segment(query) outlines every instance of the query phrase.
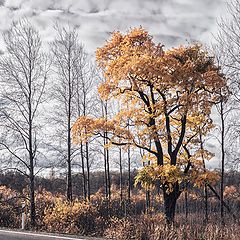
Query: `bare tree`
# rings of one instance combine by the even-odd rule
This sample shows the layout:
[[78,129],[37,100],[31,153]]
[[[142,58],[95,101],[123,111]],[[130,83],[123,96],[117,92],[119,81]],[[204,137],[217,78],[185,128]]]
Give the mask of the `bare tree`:
[[229,135],[233,129],[230,123],[231,119],[229,118],[230,114],[233,109],[230,100],[228,103],[226,100],[224,96],[226,96],[226,91],[225,93],[223,92],[227,90],[225,89],[220,89],[219,96],[220,94],[220,101],[216,106],[217,111],[220,122],[217,127],[218,133],[220,135],[217,139],[221,147],[221,172],[220,193],[220,211],[221,221],[223,225],[224,223],[224,198],[225,178],[225,173],[226,153],[226,149],[228,148],[227,143]]
[[10,29],[3,34],[6,49],[5,54],[1,57],[0,62],[1,86],[1,96],[3,103],[1,110],[1,126],[2,136],[0,144],[4,159],[7,155],[9,160],[6,167],[17,170],[29,178],[29,191],[31,226],[34,227],[36,214],[35,209],[35,188],[34,181],[36,172],[37,160],[44,157],[40,150],[41,146],[41,138],[40,134],[41,126],[42,104],[44,99],[44,95],[49,64],[41,50],[41,40],[38,31],[25,19],[15,22],[13,22]]
[[[240,73],[240,34],[239,36],[240,28],[240,0],[233,0],[228,3],[228,7],[229,19],[223,19],[219,24],[219,30],[218,34],[216,38],[218,44],[214,48],[214,50],[217,62],[222,67],[222,71],[229,79],[229,88],[232,94],[231,98],[227,105],[223,103],[222,114],[223,116],[225,112],[229,113],[229,108],[234,111],[231,112],[230,116],[228,116],[229,120],[227,124],[227,131],[230,131],[228,138],[228,146],[225,146],[225,152],[228,153],[228,162],[233,164],[236,168],[236,164],[240,164],[239,157],[239,141],[240,137],[239,133],[240,129],[240,123],[238,119],[240,108],[240,83],[239,79]],[[218,109],[221,116],[221,102]],[[226,119],[224,123],[226,126]]]
[[[76,106],[77,110],[77,116],[94,115],[98,111],[96,107],[97,105],[96,98],[94,81],[97,77],[95,66],[89,61],[86,53],[82,49],[82,55],[81,62],[79,62],[79,77],[76,83],[76,94],[74,98],[74,102]],[[84,198],[90,200],[90,195],[91,191],[90,186],[90,150],[89,146],[92,142],[88,141],[80,144],[81,154],[82,175],[83,179],[83,186]],[[84,170],[86,166],[86,171]]]
[[95,97],[93,93],[94,89],[94,82],[93,82],[96,72],[94,67],[89,60],[83,46],[80,42],[76,29],[71,27],[65,28],[55,24],[55,28],[57,35],[55,39],[50,45],[53,58],[53,62],[56,81],[53,87],[53,91],[52,95],[54,99],[55,103],[54,117],[52,119],[56,124],[57,127],[56,136],[59,140],[56,149],[59,153],[60,158],[67,164],[67,178],[66,191],[67,199],[71,201],[72,199],[72,168],[76,161],[74,161],[80,154],[83,183],[83,193],[85,200],[87,197],[90,201],[90,157],[89,142],[83,143],[80,145],[80,149],[72,144],[71,129],[72,123],[76,120],[78,116],[85,116],[95,111],[93,110],[95,103],[94,101]]
[[79,43],[77,34],[76,29],[66,28],[55,25],[55,28],[57,35],[54,41],[50,45],[53,58],[53,63],[56,77],[56,81],[53,88],[54,89],[52,94],[54,98],[55,104],[55,114],[54,112],[55,119],[55,123],[57,126],[56,136],[59,140],[59,144],[58,146],[60,155],[67,164],[67,174],[66,195],[68,200],[72,201],[72,162],[76,154],[76,149],[72,146],[71,139],[71,127],[72,123],[76,118],[76,110],[75,97],[77,93],[77,83],[81,76],[81,71],[83,55],[83,46]]
[[230,15],[228,19],[222,19],[222,20],[219,24],[219,32],[216,38],[217,42],[218,42],[220,47],[221,47],[222,55],[224,55],[227,57],[225,62],[225,66],[227,66],[231,68],[231,73],[234,74],[239,74],[240,66],[240,60],[239,56],[240,42],[239,40],[240,38],[239,34],[240,30],[240,0],[232,0],[228,5],[227,4],[229,16]]
[[[224,223],[224,205],[225,207],[223,191],[224,193],[225,169],[225,163],[227,158],[229,166],[230,164],[236,168],[237,164],[240,164],[239,157],[240,121],[239,123],[240,100],[240,83],[239,79],[240,73],[240,34],[239,36],[240,28],[240,0],[232,0],[227,4],[229,16],[229,19],[223,19],[219,24],[219,31],[216,38],[218,45],[214,49],[217,62],[222,68],[223,73],[229,78],[229,87],[231,95],[230,101],[226,102],[222,97],[221,100],[217,107],[220,120],[220,124],[219,128],[220,132],[221,158],[221,181],[220,204],[221,221]],[[218,93],[222,96],[222,92]]]
[[[221,172],[220,195],[220,211],[221,221],[224,225],[224,198],[225,176],[226,154],[234,144],[230,144],[232,140],[233,135],[236,141],[236,128],[238,128],[238,124],[235,124],[236,120],[234,115],[232,115],[233,110],[239,112],[238,108],[234,107],[235,104],[239,106],[238,96],[238,92],[240,89],[236,90],[237,81],[235,81],[236,73],[229,64],[232,61],[230,56],[225,52],[227,47],[227,46],[220,44],[217,46],[213,46],[212,49],[215,56],[215,60],[216,64],[219,68],[219,73],[229,79],[228,84],[228,88],[220,89],[219,94],[218,92],[220,101],[215,105],[217,112],[218,120],[216,138],[221,148]],[[220,34],[218,37],[219,42],[224,41],[224,36]],[[225,97],[228,96],[228,98]]]

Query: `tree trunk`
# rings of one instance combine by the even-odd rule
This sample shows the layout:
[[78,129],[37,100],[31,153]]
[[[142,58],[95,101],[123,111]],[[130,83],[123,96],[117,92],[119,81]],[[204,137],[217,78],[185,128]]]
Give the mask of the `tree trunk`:
[[[106,150],[105,148],[103,149],[104,153],[104,175],[105,191],[105,198],[108,199],[108,181],[107,166],[107,157]],[[104,137],[103,142],[104,140],[104,146],[106,143],[106,132],[104,132]]]
[[68,201],[72,201],[72,185],[71,170],[71,163],[68,159],[67,164],[67,199]]
[[[31,103],[32,95],[32,87],[31,82],[30,80],[29,87],[29,91],[28,106],[29,114],[28,119],[29,123],[29,127],[28,131],[29,135],[29,151],[28,149],[29,155],[29,166],[30,166],[29,171],[29,175],[30,193],[30,215],[31,227],[35,227],[36,214],[35,205],[35,193],[34,174],[34,158],[33,139],[33,131],[32,112],[32,101]],[[29,78],[31,79],[31,70]]]
[[72,111],[71,113],[72,105],[72,80],[71,75],[72,71],[71,66],[71,47],[68,47],[68,89],[67,116],[67,200],[72,201],[72,181],[71,162],[71,123]]
[[110,150],[106,149],[106,153],[107,165],[107,175],[108,187],[108,191],[109,201],[111,197],[111,185],[110,172],[109,157],[109,151]]
[[180,189],[179,191],[179,186],[177,182],[173,187],[173,191],[169,193],[168,194],[166,188],[163,189],[164,203],[164,207],[166,223],[169,224],[173,224],[174,222],[176,206],[177,199],[178,199],[181,193]]
[[149,213],[150,206],[151,202],[150,197],[150,191],[148,190],[146,190],[146,213]]
[[30,192],[30,221],[31,227],[35,228],[36,218],[35,201],[35,189],[34,178],[34,174],[32,164],[30,164],[30,169],[31,167],[30,172],[29,178]]
[[128,203],[132,202],[131,201],[131,169],[130,154],[130,147],[128,147],[128,152],[127,150],[128,158]]
[[85,200],[87,199],[86,186],[86,180],[85,169],[84,156],[83,149],[83,145],[81,142],[80,149],[81,153],[81,157],[82,173],[82,177],[83,191],[83,195]]
[[71,119],[71,101],[69,98],[68,107],[68,115],[67,132],[67,199],[68,201],[72,201],[72,181],[71,164],[71,121],[70,123]]
[[70,108],[70,99],[69,101],[69,108],[68,117],[67,134],[67,199],[68,201],[72,201],[72,181],[71,164],[71,130],[70,121],[71,117]]
[[[71,164],[71,134],[70,117],[70,111],[69,109],[68,121],[67,138],[67,199],[68,201],[72,201],[72,181]],[[69,107],[70,109],[70,106]]]
[[86,142],[86,147],[85,145],[86,149],[86,159],[87,175],[87,198],[89,202],[90,200],[90,193],[91,195],[90,190],[91,190],[90,187],[90,171],[89,156],[89,149],[88,142]]
[[224,117],[223,100],[222,98],[220,104],[220,108],[221,126],[221,152],[222,156],[221,163],[221,178],[220,195],[220,209],[221,223],[224,224],[224,194],[223,196],[224,190],[224,180],[225,156],[225,126]]
[[[205,221],[207,224],[208,220],[208,193],[206,184],[205,182],[204,189],[204,195],[205,207],[204,211],[205,209]],[[203,151],[204,150],[203,145],[202,135],[201,130],[199,131],[200,149]],[[206,170],[206,168],[205,161],[203,153],[202,152],[201,156],[204,169],[204,173]]]
[[[107,131],[105,131],[104,134],[104,161],[105,179],[105,197],[108,201],[110,199],[111,195],[111,183],[110,176],[109,159],[109,150],[105,148],[105,145],[108,144],[108,139],[107,141],[108,135]],[[103,106],[102,112],[103,116],[107,121],[108,113],[108,105],[106,100],[104,103],[103,101]]]
[[120,203],[122,207],[123,199],[123,176],[122,161],[122,150],[120,146],[119,151],[119,165],[120,177],[119,175],[120,179],[119,178],[120,182],[119,180],[120,193]]

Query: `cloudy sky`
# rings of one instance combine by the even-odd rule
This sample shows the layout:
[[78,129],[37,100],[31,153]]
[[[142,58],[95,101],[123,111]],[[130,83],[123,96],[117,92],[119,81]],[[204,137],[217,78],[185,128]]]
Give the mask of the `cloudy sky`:
[[[79,35],[81,41],[85,46],[86,50],[93,56],[97,47],[101,47],[109,37],[110,33],[115,30],[126,31],[131,27],[135,27],[142,26],[147,29],[157,42],[164,44],[166,48],[194,41],[200,41],[204,43],[210,43],[214,40],[212,34],[216,34],[217,30],[217,21],[226,16],[226,0],[0,0],[0,32],[9,28],[12,20],[16,20],[22,17],[27,17],[39,30],[42,36],[43,43],[46,44],[54,38],[53,24],[57,22],[64,25],[67,24],[78,27]],[[213,141],[208,147],[216,153],[217,146]],[[0,50],[4,48],[0,33]],[[216,157],[213,166],[218,166],[219,164]]]
[[44,43],[54,38],[53,24],[57,21],[63,24],[68,24],[78,26],[80,38],[88,52],[94,54],[95,49],[103,44],[109,38],[109,34],[115,30],[125,31],[131,27],[142,26],[148,29],[150,33],[154,36],[155,40],[162,43],[167,47],[174,46],[197,40],[208,43],[212,40],[212,33],[216,32],[216,20],[225,15],[225,5],[227,0],[0,0],[0,31],[3,31],[9,27],[11,22],[10,19],[17,19],[21,17],[28,17],[40,31]]

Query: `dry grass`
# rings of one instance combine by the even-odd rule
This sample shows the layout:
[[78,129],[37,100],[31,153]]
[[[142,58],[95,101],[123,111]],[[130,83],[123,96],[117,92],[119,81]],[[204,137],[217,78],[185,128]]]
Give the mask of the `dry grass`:
[[109,227],[105,232],[105,237],[112,239],[126,240],[130,239],[149,240],[240,240],[239,235],[240,225],[236,223],[228,223],[224,226],[218,224],[210,223],[205,225],[195,224],[184,224],[177,226],[167,226],[162,220],[158,221],[157,216],[145,216],[147,215],[139,217],[138,219],[129,218],[127,219],[114,219],[109,226]]
[[204,226],[196,225],[183,225],[185,226],[166,228],[167,227],[160,226],[156,229],[156,233],[150,238],[148,239],[157,240],[165,240],[169,239],[174,240],[229,240],[238,240],[239,238],[239,234],[240,226],[237,224],[233,224],[223,227],[219,225],[213,224],[212,223]]

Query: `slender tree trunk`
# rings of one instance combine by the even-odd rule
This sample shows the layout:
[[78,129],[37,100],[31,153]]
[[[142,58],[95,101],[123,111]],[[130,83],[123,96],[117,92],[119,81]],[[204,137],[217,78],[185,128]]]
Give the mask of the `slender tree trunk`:
[[67,164],[67,199],[68,201],[72,201],[72,181],[71,176],[72,178],[71,173],[71,163],[68,159]]
[[224,180],[225,156],[224,146],[225,142],[224,140],[225,131],[224,116],[223,107],[223,103],[222,98],[220,104],[220,108],[221,126],[221,152],[222,156],[221,163],[221,179],[220,196],[220,209],[221,223],[224,224],[224,194],[223,196],[224,190]]
[[68,201],[72,201],[72,182],[71,165],[71,136],[70,119],[70,115],[68,118],[68,129],[67,136],[68,134],[67,139],[67,199]]
[[83,144],[81,143],[80,147],[81,157],[82,173],[82,178],[83,190],[83,194],[85,201],[87,198],[86,185],[86,181],[85,168],[84,157],[83,148]]
[[[108,201],[111,197],[111,181],[110,174],[109,157],[109,150],[104,147],[104,161],[105,179],[105,196]],[[106,101],[102,103],[102,113],[105,119],[107,120],[108,114],[108,106],[107,101]],[[106,130],[104,133],[104,145],[108,144],[108,134]]]
[[89,156],[89,148],[88,143],[87,141],[85,145],[86,149],[86,160],[87,176],[87,198],[89,202],[90,200],[90,193],[91,195],[90,189],[91,191],[90,186],[90,171]]
[[[32,112],[32,74],[31,70],[30,71],[29,76],[29,82],[28,86],[29,90],[28,105],[29,115],[28,113],[29,129],[29,162],[30,170],[29,174],[30,188],[30,215],[31,227],[35,227],[36,221],[35,199],[35,192],[34,173],[34,156],[33,151],[34,153],[33,146],[33,131]],[[30,68],[31,69],[31,61],[30,63],[29,70]]]
[[[109,150],[107,147],[106,152],[106,157],[107,173],[107,180],[108,194],[109,200],[111,197],[111,182],[110,173],[109,158]],[[108,114],[108,105],[106,101],[105,106],[105,117],[107,120]],[[105,133],[106,139],[106,144],[108,144],[108,134],[107,132]]]
[[[87,141],[85,144],[85,152],[86,166],[86,170],[87,172],[85,176],[85,170],[83,166],[83,169],[82,170],[84,174],[83,173],[84,187],[84,195],[86,200],[90,201],[91,192],[90,183],[90,171],[89,154],[89,144]],[[83,91],[83,116],[86,116],[86,105],[87,107],[86,98],[86,93],[87,92]],[[84,160],[83,162],[82,160],[82,164],[84,167]],[[85,89],[85,87],[83,84],[83,89]],[[80,110],[79,108],[79,112],[80,114]],[[80,105],[79,103],[78,105]]]
[[120,203],[122,207],[123,199],[123,176],[122,161],[122,150],[120,146],[119,151],[119,165],[120,179],[119,178],[120,182],[119,180],[120,184],[119,182],[120,188]]
[[[111,186],[110,171],[109,156],[109,151],[110,150],[106,149],[106,153],[107,167],[107,177],[108,185],[107,183],[108,187],[108,194],[110,200],[111,198]],[[107,142],[108,144],[108,141]]]
[[35,183],[34,174],[33,159],[34,158],[30,157],[30,172],[29,176],[30,192],[30,221],[31,227],[33,227],[34,228],[36,224],[36,217],[35,200]]
[[128,159],[128,203],[132,202],[131,201],[131,169],[130,154],[130,148],[129,146],[127,151]]
[[72,96],[72,92],[71,87],[72,89],[71,82],[71,65],[70,61],[71,57],[71,50],[69,47],[68,52],[68,103],[67,122],[67,199],[68,201],[72,201],[72,181],[71,162],[71,110]]
[[[205,213],[205,222],[207,223],[209,219],[208,214],[208,195],[207,186],[205,182],[204,189],[204,201],[205,205],[204,209]],[[200,139],[199,138],[200,142],[200,148],[203,152],[203,143],[201,130],[198,132],[200,133],[199,137]],[[206,170],[205,161],[203,154],[202,152],[201,156],[203,165],[204,171]]]
[[[107,166],[107,157],[106,150],[104,147],[103,151],[104,149],[104,175],[105,191],[105,198],[108,199],[108,181]],[[106,132],[104,132],[104,137],[103,142],[104,140],[104,146],[106,143]]]

